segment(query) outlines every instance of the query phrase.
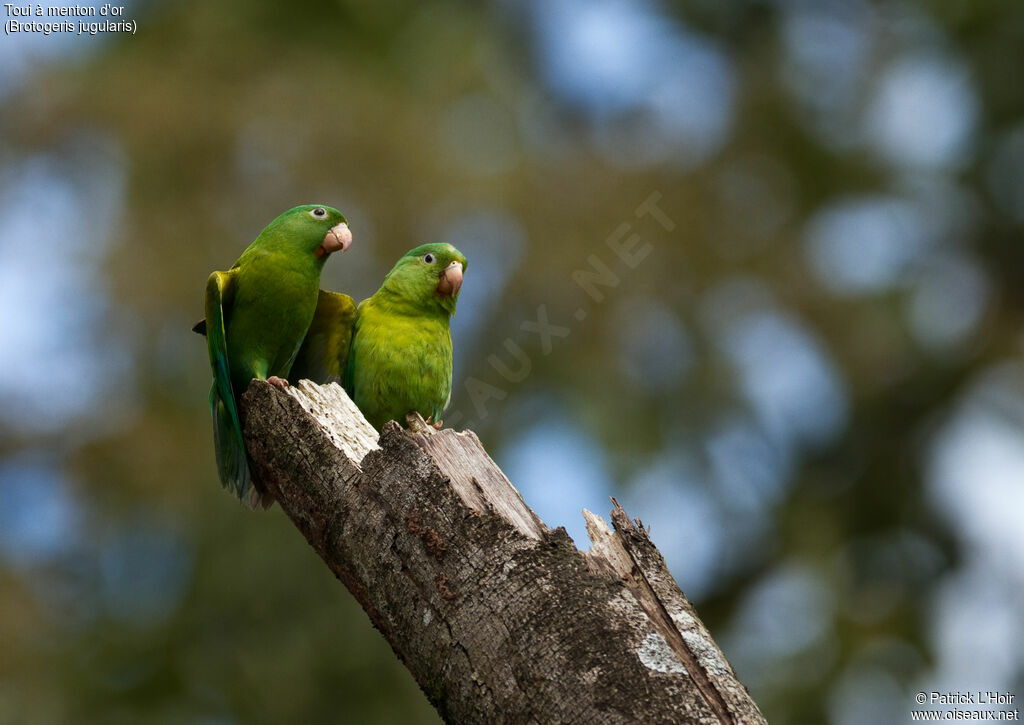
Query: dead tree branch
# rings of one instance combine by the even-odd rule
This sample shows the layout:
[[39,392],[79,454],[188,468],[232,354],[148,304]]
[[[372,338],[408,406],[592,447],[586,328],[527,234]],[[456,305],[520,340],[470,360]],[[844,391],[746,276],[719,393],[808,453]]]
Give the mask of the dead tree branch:
[[255,381],[244,396],[245,436],[255,472],[329,567],[354,595],[446,721],[460,723],[764,723],[764,718],[667,570],[663,558],[645,532],[616,502],[609,527],[601,517],[584,511],[593,546],[581,553],[563,529],[550,530],[531,510],[471,432],[410,433],[389,422],[379,438],[338,385],[318,386],[304,381],[286,393]]

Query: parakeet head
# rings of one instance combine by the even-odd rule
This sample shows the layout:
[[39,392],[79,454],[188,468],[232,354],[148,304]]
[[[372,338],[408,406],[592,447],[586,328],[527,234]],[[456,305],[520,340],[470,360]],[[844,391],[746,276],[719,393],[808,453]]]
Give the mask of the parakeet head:
[[432,243],[419,246],[406,253],[386,276],[382,288],[407,301],[426,308],[439,306],[450,315],[454,315],[457,300],[467,263],[466,257],[453,246],[446,243]]
[[352,235],[344,215],[336,209],[322,204],[308,204],[295,207],[281,214],[268,225],[261,235],[279,245],[285,245],[289,250],[308,253],[322,260],[335,251],[344,251],[352,244]]

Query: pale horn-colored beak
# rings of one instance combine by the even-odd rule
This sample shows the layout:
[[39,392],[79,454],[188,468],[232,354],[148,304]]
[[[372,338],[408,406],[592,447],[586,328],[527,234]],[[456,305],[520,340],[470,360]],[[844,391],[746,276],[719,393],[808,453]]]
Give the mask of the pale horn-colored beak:
[[446,296],[457,297],[463,281],[463,267],[460,261],[452,261],[440,274],[439,281],[436,290],[439,295]]
[[317,256],[321,257],[337,251],[344,251],[348,249],[352,242],[352,234],[347,224],[342,222],[329,229],[317,251]]

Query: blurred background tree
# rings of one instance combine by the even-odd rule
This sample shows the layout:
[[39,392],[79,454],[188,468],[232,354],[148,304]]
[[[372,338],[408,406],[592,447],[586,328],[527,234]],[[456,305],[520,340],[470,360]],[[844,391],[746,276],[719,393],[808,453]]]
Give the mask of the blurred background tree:
[[[252,514],[217,486],[206,400],[209,372],[203,342],[188,330],[200,314],[205,276],[229,265],[269,219],[296,203],[327,202],[347,213],[357,242],[327,265],[323,285],[367,297],[399,254],[420,241],[450,240],[471,260],[454,328],[457,384],[447,422],[474,430],[541,516],[586,547],[580,508],[606,513],[613,494],[648,525],[676,575],[772,723],[857,723],[906,721],[917,690],[1024,690],[1024,368],[1021,341],[1024,294],[1024,9],[1017,1],[541,0],[413,4],[379,0],[176,2],[145,0],[125,6],[136,35],[9,34],[0,45],[0,340],[5,361],[0,402],[0,722],[436,722],[436,716],[368,620],[278,510]],[[608,246],[634,233],[651,252],[633,268]],[[577,280],[597,263],[618,279],[593,298]],[[548,338],[537,333],[539,321],[559,326]],[[642,213],[651,198],[666,217]]]

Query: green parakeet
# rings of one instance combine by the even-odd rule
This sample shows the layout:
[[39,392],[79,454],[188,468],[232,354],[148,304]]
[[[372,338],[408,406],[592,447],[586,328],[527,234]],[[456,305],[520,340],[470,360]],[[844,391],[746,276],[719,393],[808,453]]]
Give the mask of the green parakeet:
[[352,236],[344,216],[337,210],[323,205],[312,204],[291,208],[272,221],[242,254],[228,272],[213,271],[206,286],[205,317],[194,329],[207,337],[209,356],[214,379],[210,394],[217,462],[221,483],[251,507],[273,503],[252,481],[239,418],[238,398],[254,377],[285,388],[292,364],[314,316],[318,298],[320,273],[329,254],[349,248]]
[[413,411],[438,423],[450,400],[453,357],[449,320],[454,313],[467,262],[465,256],[449,243],[424,244],[407,252],[386,276],[379,291],[358,305],[345,380],[346,390],[371,424],[379,431],[388,420],[396,420],[404,425],[406,414]]
[[293,379],[308,377],[316,382],[340,381],[369,422],[379,431],[389,419],[404,423],[406,414],[413,411],[438,422],[449,401],[452,384],[452,345],[449,327],[463,279],[467,259],[450,244],[437,243],[418,246],[404,255],[387,275],[380,289],[356,308],[350,296],[323,292],[310,331],[293,368]]

